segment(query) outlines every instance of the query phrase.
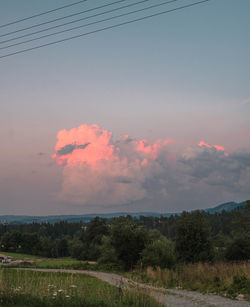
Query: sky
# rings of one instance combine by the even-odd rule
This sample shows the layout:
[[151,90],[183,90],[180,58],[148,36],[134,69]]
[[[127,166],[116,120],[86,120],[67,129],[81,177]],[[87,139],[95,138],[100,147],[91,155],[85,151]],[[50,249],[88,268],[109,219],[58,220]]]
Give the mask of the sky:
[[[0,50],[0,136],[1,141],[0,162],[0,215],[8,214],[29,215],[76,214],[130,211],[178,212],[184,210],[202,209],[230,201],[243,201],[250,198],[250,42],[249,38],[250,18],[250,0],[212,0],[202,4],[141,21],[1,59],[6,54],[83,33],[195,2],[195,0],[180,0],[160,7],[29,43]],[[89,0],[71,7],[5,27],[1,25],[75,2],[63,0],[9,0],[0,2],[0,48],[19,41],[1,42],[30,32],[23,31],[8,35],[4,34],[57,18],[110,3],[115,1]],[[152,0],[145,3],[94,19],[95,20],[164,2],[163,0]],[[110,7],[75,17],[70,20],[137,2],[126,0]],[[90,21],[84,21],[67,26],[81,25]],[[38,27],[30,31],[44,28]]]

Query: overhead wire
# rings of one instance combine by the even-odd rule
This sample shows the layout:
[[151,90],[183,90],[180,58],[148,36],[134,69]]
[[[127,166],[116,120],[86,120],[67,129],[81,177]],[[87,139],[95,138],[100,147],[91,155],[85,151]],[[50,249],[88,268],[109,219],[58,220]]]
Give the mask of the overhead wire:
[[202,4],[203,3],[211,1],[212,0],[203,0],[198,2],[190,3],[190,4],[178,7],[164,11],[145,16],[131,20],[116,24],[112,25],[102,28],[80,34],[55,41],[44,44],[43,44],[25,49],[10,53],[0,56],[0,59],[12,56],[34,50],[42,48],[48,46],[56,44],[75,39],[77,38],[86,36],[111,29],[119,27],[137,22],[151,18],[169,13],[175,11],[184,9],[198,5]]
[[[34,28],[38,27],[51,23],[68,18],[72,17],[89,12],[95,10],[110,6],[115,4],[123,2],[128,0],[119,0],[117,1],[103,5],[93,8],[85,10],[72,14],[64,16],[54,19],[40,23],[36,24],[20,29],[3,34],[0,35],[0,37],[8,36],[9,35],[24,31]],[[84,0],[86,1],[88,0]]]
[[74,6],[87,1],[89,0],[82,0],[77,2],[76,2],[66,5],[53,9],[40,13],[24,18],[10,22],[6,24],[0,25],[0,28],[7,27],[7,26],[22,22],[28,20],[44,15],[50,13],[66,8]]
[[[8,46],[0,47],[0,50],[5,49],[6,49],[19,45],[27,43],[45,38],[56,35],[75,30],[81,28],[100,23],[108,21],[126,16],[147,10],[169,4],[181,0],[170,0],[162,3],[153,5],[143,8],[132,11],[118,15],[110,17],[100,20],[89,23],[71,28],[48,34],[35,38],[20,42],[9,45]],[[130,7],[144,2],[151,1],[149,0],[144,0],[138,2],[108,11],[112,12],[116,10],[125,8]],[[101,14],[97,14],[92,16],[93,17],[97,15],[99,16]],[[86,18],[83,19],[87,19],[87,16]],[[107,13],[109,12],[104,12]],[[105,13],[100,13],[103,14]],[[91,17],[90,15],[89,18]]]
[[[67,25],[81,21],[96,17],[109,13],[119,10],[137,5],[143,3],[150,1],[152,0],[143,0],[135,3],[130,4],[99,13],[68,22],[54,26],[37,31],[13,38],[4,41],[0,41],[0,44],[15,40],[29,36],[43,32],[50,30]],[[121,1],[116,1],[112,3],[94,8],[83,11],[82,10],[81,14],[98,9],[108,6],[116,4],[120,2],[123,2],[127,0],[119,0]],[[0,37],[8,35],[6,34],[4,35],[0,35]],[[180,1],[178,0],[172,0],[175,1]],[[29,30],[31,28],[30,26]],[[80,14],[80,13],[76,13],[79,14]],[[17,30],[20,31],[22,30]]]

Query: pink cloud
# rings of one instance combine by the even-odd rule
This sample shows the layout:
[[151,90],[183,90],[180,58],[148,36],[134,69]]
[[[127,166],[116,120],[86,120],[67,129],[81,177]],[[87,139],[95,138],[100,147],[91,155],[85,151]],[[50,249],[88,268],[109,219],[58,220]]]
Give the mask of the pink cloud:
[[219,145],[210,145],[204,142],[205,141],[199,141],[201,142],[197,145],[201,147],[203,146],[209,148],[215,148],[217,150],[221,151],[225,151],[225,148]]
[[210,148],[212,148],[212,146],[208,144],[203,141],[199,141],[201,142],[197,145],[201,147],[204,146]]
[[213,145],[213,147],[220,151],[225,151],[225,148],[219,145]]
[[58,164],[65,164],[84,163],[94,165],[100,160],[106,160],[115,159],[114,150],[114,145],[111,144],[110,141],[112,137],[112,133],[105,130],[100,129],[100,127],[96,125],[82,125],[78,127],[67,131],[65,129],[58,132],[57,138],[58,140],[55,147],[55,151],[58,153],[63,148],[70,145],[75,147],[72,151],[67,154],[56,154],[52,157],[55,158]]
[[140,151],[145,153],[153,159],[155,159],[158,157],[159,153],[163,147],[175,141],[172,139],[165,139],[167,140],[158,139],[154,144],[150,144],[148,140],[144,139],[143,140],[135,141],[134,141],[137,145],[137,151]]
[[147,196],[147,191],[144,187],[144,183],[153,176],[157,176],[162,170],[160,163],[156,160],[163,152],[166,159],[172,160],[174,155],[168,155],[165,149],[174,140],[170,139],[162,140],[160,139],[153,143],[145,139],[141,140],[135,140],[125,135],[116,140],[113,140],[112,133],[102,129],[96,125],[82,125],[78,127],[68,130],[62,130],[58,132],[55,148],[56,153],[52,156],[58,164],[63,166],[63,179],[62,190],[60,194],[60,199],[82,204],[120,204],[142,199]]
[[192,194],[195,198],[200,193],[200,200],[204,199],[204,193],[208,195],[213,194],[229,193],[233,186],[235,190],[243,190],[249,193],[249,183],[250,155],[248,151],[236,152],[229,155],[224,151],[224,147],[220,145],[211,145],[203,141],[196,146],[192,146],[173,153],[172,139],[159,139],[153,142],[146,139],[137,139],[124,135],[118,138],[114,138],[111,132],[103,129],[96,125],[82,125],[72,129],[59,131],[53,157],[56,162],[62,166],[62,183],[61,190],[57,197],[61,201],[82,206],[101,205],[113,206],[137,202],[135,203],[166,204],[173,203],[180,198],[183,202]]

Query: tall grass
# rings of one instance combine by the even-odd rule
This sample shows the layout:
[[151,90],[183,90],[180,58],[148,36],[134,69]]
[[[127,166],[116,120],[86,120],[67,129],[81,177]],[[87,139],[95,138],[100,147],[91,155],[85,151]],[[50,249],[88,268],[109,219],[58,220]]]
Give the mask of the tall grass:
[[226,295],[233,297],[235,297],[239,294],[244,294],[246,299],[250,299],[250,262],[239,262],[231,263],[219,262],[217,263],[202,263],[181,265],[177,266],[175,270],[164,269],[148,267],[146,270],[136,270],[130,273],[130,276],[135,279],[146,282],[150,282],[156,285],[163,286],[169,288],[173,287],[182,288],[204,292],[208,292]]
[[138,289],[132,290],[127,290],[121,287],[117,288],[90,276],[65,273],[54,273],[30,271],[24,271],[13,269],[2,269],[0,272],[0,306],[88,306],[139,306],[152,307],[161,306],[156,301],[150,298],[143,292]]

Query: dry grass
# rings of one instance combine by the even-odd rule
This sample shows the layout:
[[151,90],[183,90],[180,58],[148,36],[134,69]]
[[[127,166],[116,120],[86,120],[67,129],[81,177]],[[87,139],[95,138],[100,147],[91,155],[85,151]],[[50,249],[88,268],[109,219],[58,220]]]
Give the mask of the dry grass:
[[216,263],[201,263],[181,265],[177,266],[175,270],[163,269],[158,268],[154,269],[150,267],[143,271],[139,270],[136,270],[130,273],[130,277],[131,277],[139,281],[152,283],[159,286],[163,286],[167,288],[175,287],[204,292],[219,293],[224,295],[226,294],[232,297],[236,296],[240,293],[244,293],[246,297],[250,299],[250,262],[239,262],[231,263],[220,262]]

